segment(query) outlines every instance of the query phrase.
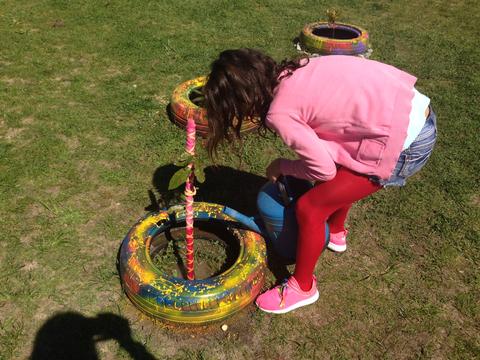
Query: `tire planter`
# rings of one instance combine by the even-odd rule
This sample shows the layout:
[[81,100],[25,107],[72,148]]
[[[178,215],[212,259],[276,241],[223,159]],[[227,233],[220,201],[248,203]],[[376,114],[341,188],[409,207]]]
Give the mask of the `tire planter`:
[[[175,322],[197,324],[220,320],[242,309],[254,300],[263,286],[266,266],[266,247],[262,237],[254,232],[235,228],[231,230],[238,242],[239,254],[233,265],[221,274],[206,279],[189,281],[181,278],[168,275],[154,266],[151,256],[151,249],[157,245],[152,243],[157,235],[185,222],[185,210],[170,214],[166,211],[150,214],[138,221],[129,232],[122,243],[119,254],[119,270],[123,289],[132,302],[141,310],[152,317]],[[228,228],[234,220],[223,213],[223,206],[215,204],[194,202],[194,217],[196,222],[219,222]]]
[[[173,122],[183,128],[186,128],[187,121],[189,118],[193,118],[196,124],[196,130],[197,134],[203,137],[207,137],[209,131],[206,110],[205,108],[199,106],[192,101],[196,94],[206,84],[206,77],[203,76],[184,82],[174,89],[171,99],[170,108]],[[257,123],[245,120],[242,124],[241,132],[243,133],[251,131],[259,127]]]
[[300,35],[300,43],[303,48],[308,51],[324,55],[360,55],[366,53],[368,49],[368,40],[369,36],[367,31],[357,26],[341,23],[335,23],[335,25],[325,22],[318,22],[308,24],[304,27]]

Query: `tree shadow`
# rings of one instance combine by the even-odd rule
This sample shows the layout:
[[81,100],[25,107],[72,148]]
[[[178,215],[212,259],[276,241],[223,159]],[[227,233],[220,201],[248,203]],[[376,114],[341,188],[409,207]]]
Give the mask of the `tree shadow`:
[[[210,166],[205,169],[205,182],[202,184],[198,184],[198,189],[195,197],[195,201],[201,201],[225,205],[247,216],[254,216],[258,214],[256,203],[257,194],[261,188],[268,180],[264,177],[225,166]],[[145,209],[148,211],[157,211],[161,208],[165,208],[174,205],[183,203],[181,196],[183,192],[183,185],[174,190],[168,190],[168,183],[173,174],[180,168],[172,164],[167,164],[156,169],[152,181],[152,185],[160,196],[158,200],[152,190],[149,190],[150,203]],[[286,266],[293,262],[282,257],[275,252],[269,241],[266,241],[267,245],[267,266],[274,275],[278,283],[290,275]]]
[[137,360],[155,360],[155,357],[149,353],[143,345],[133,340],[127,319],[111,313],[101,313],[94,317],[86,317],[79,313],[73,312],[65,312],[56,315],[47,320],[45,324],[41,327],[36,336],[33,350],[30,356],[30,360],[42,360],[63,359],[74,360],[78,359],[87,360],[95,360],[99,359],[95,344],[102,341],[113,340],[117,341],[121,348],[128,352],[131,358]]

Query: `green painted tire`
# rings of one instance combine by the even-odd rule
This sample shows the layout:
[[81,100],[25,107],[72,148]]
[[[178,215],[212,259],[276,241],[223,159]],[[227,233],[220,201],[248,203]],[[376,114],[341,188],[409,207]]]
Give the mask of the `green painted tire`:
[[[206,77],[202,76],[185,82],[176,87],[173,92],[171,97],[170,108],[173,122],[185,129],[189,118],[193,118],[196,125],[196,131],[198,135],[205,138],[209,133],[207,116],[205,108],[199,106],[192,101],[192,95],[206,84]],[[258,124],[251,121],[244,121],[242,124],[241,132],[246,133],[258,128]]]
[[[221,274],[205,279],[191,281],[168,275],[154,266],[150,255],[151,243],[155,236],[185,221],[185,210],[171,214],[166,211],[150,214],[137,222],[129,232],[122,243],[119,254],[119,270],[123,289],[134,305],[150,316],[165,320],[182,323],[200,324],[220,320],[237,312],[252,302],[259,293],[264,283],[264,275],[266,267],[266,248],[263,238],[257,233],[232,227],[232,232],[238,241],[239,249],[238,257],[232,266]],[[195,222],[221,222],[227,227],[232,225],[233,219],[223,213],[223,206],[209,203],[194,203],[194,214]]]
[[360,55],[366,53],[368,49],[368,42],[369,36],[367,31],[357,26],[343,23],[335,23],[335,30],[339,36],[344,38],[336,38],[325,36],[320,36],[324,33],[327,34],[333,31],[332,25],[326,22],[318,22],[305,25],[300,35],[300,45],[306,50],[315,53],[326,55]]

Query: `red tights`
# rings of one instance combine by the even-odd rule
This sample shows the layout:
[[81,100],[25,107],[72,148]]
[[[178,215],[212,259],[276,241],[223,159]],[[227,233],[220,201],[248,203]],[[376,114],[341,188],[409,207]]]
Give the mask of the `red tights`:
[[344,168],[339,168],[334,179],[318,184],[299,199],[296,206],[296,216],[299,227],[297,249],[297,261],[294,276],[303,291],[310,291],[313,272],[317,261],[324,248],[325,242],[325,221],[329,224],[330,232],[335,233],[343,231],[346,217],[353,203],[379,190],[381,186],[372,182],[365,176]]

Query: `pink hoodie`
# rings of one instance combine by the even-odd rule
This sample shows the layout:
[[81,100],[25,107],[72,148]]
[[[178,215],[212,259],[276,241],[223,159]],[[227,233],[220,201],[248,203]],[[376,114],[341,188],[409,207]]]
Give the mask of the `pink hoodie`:
[[285,143],[300,156],[298,160],[282,160],[280,166],[282,174],[310,180],[328,181],[335,176],[337,164],[366,175],[375,175],[383,179],[388,179],[395,166],[407,134],[415,77],[392,66],[375,61],[350,56],[332,55],[311,59],[305,67],[297,69],[290,77],[281,80],[267,115],[267,125],[279,135]]

